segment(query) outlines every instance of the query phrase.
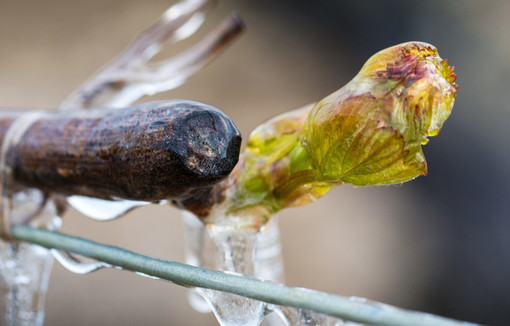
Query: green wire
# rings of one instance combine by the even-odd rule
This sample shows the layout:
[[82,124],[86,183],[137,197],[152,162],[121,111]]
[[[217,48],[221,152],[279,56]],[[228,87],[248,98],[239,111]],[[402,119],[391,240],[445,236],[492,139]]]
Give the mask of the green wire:
[[127,270],[139,272],[170,281],[184,286],[199,287],[227,292],[258,300],[283,306],[288,306],[310,310],[347,320],[366,324],[394,326],[475,326],[476,324],[458,321],[425,313],[409,311],[394,307],[353,301],[348,298],[308,289],[291,287],[285,285],[265,282],[250,278],[197,267],[171,261],[154,258],[116,247],[97,243],[84,239],[51,231],[20,225],[12,225],[12,234],[14,238],[42,246],[67,251],[108,263]]

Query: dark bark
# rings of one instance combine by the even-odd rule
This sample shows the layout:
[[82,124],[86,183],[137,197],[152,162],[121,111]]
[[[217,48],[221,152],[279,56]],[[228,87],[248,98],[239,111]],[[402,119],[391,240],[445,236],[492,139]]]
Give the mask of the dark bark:
[[[106,199],[124,198],[134,200],[155,201],[165,199],[186,199],[219,182],[229,175],[238,160],[241,141],[240,134],[230,119],[218,109],[201,103],[189,101],[163,101],[143,104],[133,107],[119,110],[111,109],[92,110],[58,113],[49,113],[31,125],[11,153],[12,157],[14,179],[17,184],[38,188],[44,191],[68,195],[82,195]],[[0,112],[0,142],[3,138],[9,126],[20,113],[16,112]]]

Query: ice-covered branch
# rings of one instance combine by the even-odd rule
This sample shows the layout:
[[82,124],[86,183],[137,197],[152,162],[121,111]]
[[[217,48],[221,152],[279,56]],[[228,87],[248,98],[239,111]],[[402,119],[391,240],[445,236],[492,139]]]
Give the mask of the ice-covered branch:
[[374,325],[409,326],[475,326],[476,324],[458,321],[425,313],[410,311],[357,298],[348,298],[308,289],[291,287],[280,284],[265,282],[250,278],[196,267],[176,262],[162,260],[135,253],[121,248],[100,244],[84,239],[51,231],[13,224],[12,233],[16,239],[40,245],[47,248],[54,248],[71,252],[98,260],[128,270],[138,272],[177,283],[184,286],[201,287],[227,292],[279,305],[302,308],[356,322]]
[[241,18],[237,13],[233,13],[229,16],[196,45],[172,58],[156,62],[149,62],[153,56],[163,48],[165,42],[175,42],[191,36],[202,24],[208,11],[217,2],[213,0],[189,0],[180,2],[168,9],[155,24],[140,34],[128,48],[110,63],[103,68],[62,103],[59,109],[67,110],[96,107],[120,107],[127,106],[144,96],[173,89],[181,85],[192,75],[197,72],[219,55],[224,48],[241,32],[244,26]]

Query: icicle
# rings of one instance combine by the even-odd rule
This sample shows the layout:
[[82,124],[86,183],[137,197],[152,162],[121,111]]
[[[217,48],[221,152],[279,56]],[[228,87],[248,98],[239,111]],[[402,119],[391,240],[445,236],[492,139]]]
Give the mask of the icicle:
[[[47,289],[53,261],[51,254],[44,248],[26,243],[0,240],[0,325],[32,326],[39,326],[43,324],[45,295]],[[30,225],[54,230],[60,227],[61,221],[57,214],[56,205],[51,201],[47,201],[44,205],[44,197],[39,191],[33,189],[13,194],[12,201],[11,220],[15,223],[20,223],[37,210],[37,215],[30,221]]]
[[[259,233],[251,230],[237,230],[217,228],[211,229],[206,228],[202,222],[191,213],[183,213],[186,236],[187,248],[186,259],[187,263],[197,266],[251,276],[261,279],[276,282],[283,282],[283,270],[281,258],[281,247],[279,241],[279,231],[276,216]],[[267,304],[262,302],[232,294],[200,288],[196,288],[189,295],[191,305],[200,312],[213,311],[221,325],[227,326],[240,325],[258,325],[268,313]]]
[[[283,268],[279,235],[278,218],[274,217],[258,233],[252,230],[238,229],[229,227],[219,228],[217,224],[211,228],[206,227],[198,218],[189,212],[185,212],[183,216],[186,238],[186,263],[197,266],[229,272],[235,274],[243,274],[263,280],[279,283],[283,282]],[[188,294],[189,300],[194,309],[201,312],[213,312],[221,325],[226,326],[249,325],[258,326],[264,319],[265,325],[285,325],[310,326],[314,325],[337,326],[363,326],[356,323],[344,321],[337,318],[298,308],[277,306],[232,294],[201,288],[193,288]]]
[[[131,210],[138,207],[150,204],[150,202],[126,200],[117,200],[113,201],[83,196],[74,195],[66,198],[69,205],[84,215],[92,219],[102,221],[112,220],[124,216]],[[67,252],[52,249],[50,251],[54,258],[65,268],[69,271],[78,274],[88,274],[104,268],[118,268],[109,264],[80,256],[71,254]],[[141,276],[151,277],[142,273],[137,273]],[[165,199],[158,204],[166,204]]]
[[55,230],[60,227],[61,221],[57,214],[57,206],[53,200],[46,200],[45,196],[41,191],[34,189],[25,189],[16,184],[13,176],[14,156],[16,146],[27,130],[43,113],[35,112],[27,112],[17,117],[11,124],[2,138],[0,152],[0,262],[0,325],[13,325],[17,326],[42,325],[44,314],[44,302],[53,260],[48,251],[38,246],[14,241],[10,235],[12,223],[23,224]]
[[105,268],[112,267],[111,265],[103,262],[94,261],[89,263],[85,263],[75,256],[70,254],[70,253],[52,249],[50,251],[53,256],[63,267],[72,272],[78,274],[86,274]]
[[69,196],[67,199],[68,204],[75,209],[84,215],[93,219],[103,221],[115,219],[124,215],[131,210],[137,207],[146,205],[151,203],[141,201],[123,200],[113,201],[83,196]]

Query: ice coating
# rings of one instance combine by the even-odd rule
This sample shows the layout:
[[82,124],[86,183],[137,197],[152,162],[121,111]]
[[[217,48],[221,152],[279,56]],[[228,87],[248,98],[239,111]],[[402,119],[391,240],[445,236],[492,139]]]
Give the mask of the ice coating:
[[121,217],[134,208],[150,204],[149,202],[124,200],[107,200],[84,196],[78,196],[76,195],[67,197],[67,201],[70,206],[84,215],[93,219],[103,221],[115,219]]
[[[184,213],[183,218],[186,237],[186,263],[197,266],[251,276],[275,282],[283,282],[283,270],[281,258],[281,249],[279,241],[279,231],[276,219],[259,233],[247,232],[240,232],[227,228],[223,229],[219,228],[209,229],[196,217],[189,213]],[[195,294],[190,294],[190,300],[195,309],[206,312],[208,308],[214,312],[220,324],[225,326],[242,325],[257,325],[265,318],[267,304],[259,301],[224,292],[200,288],[194,288]],[[205,301],[197,298],[195,292],[200,295]]]
[[[252,238],[263,233],[273,214],[283,208],[305,204],[322,196],[334,186],[345,183],[361,186],[404,182],[426,173],[426,162],[420,147],[428,142],[427,137],[436,135],[451,112],[456,93],[455,76],[447,61],[440,58],[435,48],[427,43],[411,42],[394,46],[379,52],[369,59],[360,72],[350,83],[316,104],[282,114],[257,127],[249,137],[247,147],[231,177],[201,198],[206,203],[216,203],[208,210],[201,206],[198,211],[206,225],[200,237],[210,237],[207,255],[203,255],[204,241],[191,240],[192,257],[202,256],[212,260],[214,268],[259,277],[254,269],[244,269],[246,263],[259,264]],[[221,325],[258,325],[263,319],[261,309],[265,306],[266,313],[275,312],[283,323],[289,325],[360,325],[355,323],[296,308],[267,305],[251,300],[215,291],[195,289],[210,305]],[[193,263],[209,267],[204,259],[191,259]],[[250,322],[245,321],[244,317],[250,317]],[[238,263],[232,264],[233,256]],[[216,202],[221,197],[226,199]]]
[[[219,55],[243,28],[242,19],[236,14],[231,15],[193,47],[172,58],[167,58],[157,62],[148,62],[169,40],[177,41],[190,36],[203,22],[205,15],[216,1],[204,0],[182,1],[174,5],[152,26],[142,33],[121,55],[99,71],[95,76],[86,82],[59,107],[61,111],[70,111],[98,107],[126,107],[142,97],[171,89],[183,84],[186,80]],[[0,241],[0,270],[1,274],[0,283],[0,325],[42,325],[44,314],[44,298],[52,262],[50,252],[37,246]],[[25,223],[53,230],[60,226],[60,219],[55,214],[55,205],[62,206],[62,199],[44,198],[38,190],[16,188],[14,193],[13,189],[7,189],[9,194],[4,193],[4,203],[14,201],[21,196],[26,199],[23,203],[14,203],[13,209],[23,211],[16,223]],[[89,215],[102,220],[121,216],[133,206],[132,202],[117,202],[113,204],[102,204],[103,211],[90,209],[91,202],[82,197],[73,202]],[[209,153],[190,155],[196,159],[190,163],[202,176],[210,165],[203,168],[202,163],[208,163],[206,157]],[[228,174],[232,166],[227,166],[233,162],[226,159],[218,165],[219,173]],[[0,132],[7,129],[9,125],[20,113],[16,112],[12,117],[0,121]],[[42,198],[47,199],[46,205],[41,210],[34,213],[32,204]],[[203,128],[197,129],[199,142],[208,141],[207,132]],[[66,174],[68,170],[57,168],[58,173]],[[230,151],[235,151],[235,145]],[[234,157],[237,162],[237,152]]]
[[[0,325],[42,326],[44,317],[44,302],[53,260],[49,251],[36,245],[25,243],[0,240]],[[12,205],[11,218],[14,223],[23,223],[25,218],[37,212],[37,217],[30,221],[30,225],[37,227],[42,227],[54,230],[60,227],[61,221],[57,214],[57,210],[53,202],[44,202],[44,198],[41,192],[33,189],[16,193],[12,199]]]
[[[246,189],[255,193],[248,205],[239,210],[233,209],[227,210],[226,218],[230,218],[234,212],[245,217],[249,215],[242,209],[246,207],[258,209],[257,198],[265,199],[261,206],[263,214],[255,214],[253,220],[266,219],[259,227],[263,226],[269,215],[285,206],[301,204],[319,197],[335,184],[330,180],[331,174],[323,174],[320,181],[314,182],[318,175],[306,173],[313,164],[313,158],[306,159],[306,155],[311,156],[306,144],[310,145],[314,140],[309,143],[302,142],[300,122],[304,112],[308,113],[307,109],[289,115],[291,123],[287,123],[285,118],[272,120],[274,124],[268,128],[260,128],[259,131],[270,132],[266,134],[260,133],[261,137],[251,143],[250,148],[254,157],[261,153],[270,154],[279,153],[272,157],[270,166],[280,168],[272,171],[277,180],[284,175],[282,171],[298,178],[285,179],[274,186],[273,197],[260,197],[265,194],[259,190],[266,186],[265,179],[257,180],[247,185]],[[271,307],[263,303],[227,294],[201,292],[208,299],[220,321],[223,325],[258,324],[269,310],[279,311],[282,319],[291,324],[300,325],[330,324],[339,325],[346,324],[341,321],[310,312],[292,308]],[[243,264],[256,264],[257,260],[254,256],[253,238],[256,233],[246,231],[244,239],[238,233],[234,237],[232,232],[228,237],[215,228],[214,240],[217,248],[225,260],[220,263],[220,268],[224,270],[237,269],[232,262],[232,257]],[[413,129],[419,131],[426,130],[425,137],[435,135],[444,121],[443,117],[447,117],[448,113],[431,118],[429,127],[422,128],[423,124]],[[293,147],[286,143],[272,142],[278,146],[258,147],[267,145],[267,135],[273,131],[277,138],[289,140],[295,139],[299,141],[299,146]],[[406,110],[395,110],[391,117],[396,124],[390,126],[402,134],[406,134],[407,127],[403,128],[398,125],[399,121],[405,121],[406,114],[396,114],[400,112],[406,113]],[[388,75],[373,75],[391,82],[399,74],[395,72]],[[420,83],[416,83],[413,87],[408,88],[410,94],[420,94],[421,90]],[[370,82],[362,81],[359,91],[368,86]],[[369,121],[368,126],[377,128],[382,127]],[[376,83],[373,93],[378,94],[378,87],[383,87]],[[17,278],[17,282],[21,284],[24,278]],[[444,68],[444,60],[438,65]],[[227,231],[231,232],[233,229],[227,226]],[[423,137],[418,143],[424,143]],[[451,77],[442,77],[446,80]],[[277,137],[283,135],[290,137]],[[414,136],[410,131],[409,136]],[[415,137],[417,142],[420,137]],[[124,214],[120,210],[118,214]]]
[[[186,263],[197,266],[225,271],[230,273],[247,275],[262,280],[281,283],[283,279],[283,269],[278,224],[278,218],[274,218],[257,233],[246,230],[237,230],[207,227],[196,217],[189,213],[183,213],[183,219],[186,237]],[[214,290],[199,288],[195,288],[189,292],[190,303],[197,311],[204,312],[213,311],[220,325],[224,326],[257,325],[269,318],[265,324],[274,326],[279,325],[307,326],[318,325],[345,326],[360,326],[361,324],[346,322],[338,318],[298,308],[278,306],[228,293]]]

